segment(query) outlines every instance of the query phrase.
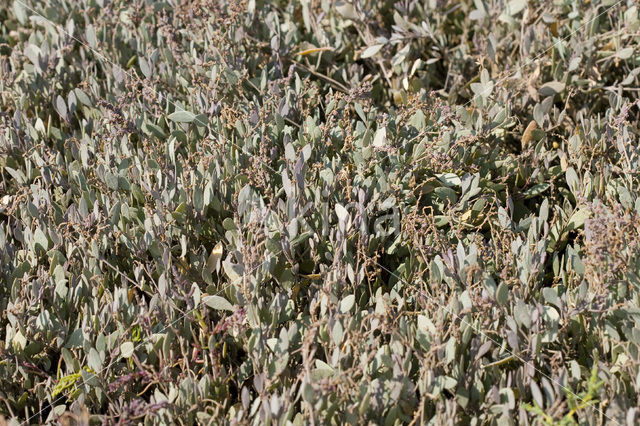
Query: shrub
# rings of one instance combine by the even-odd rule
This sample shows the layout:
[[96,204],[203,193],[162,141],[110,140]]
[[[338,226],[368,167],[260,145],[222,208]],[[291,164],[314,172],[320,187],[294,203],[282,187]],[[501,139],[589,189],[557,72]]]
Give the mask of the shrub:
[[638,416],[640,259],[638,118],[639,16],[635,1],[442,0],[370,2],[218,0],[153,1],[149,0],[11,0],[0,5],[0,192],[1,414],[11,422],[41,423],[388,424],[634,423]]

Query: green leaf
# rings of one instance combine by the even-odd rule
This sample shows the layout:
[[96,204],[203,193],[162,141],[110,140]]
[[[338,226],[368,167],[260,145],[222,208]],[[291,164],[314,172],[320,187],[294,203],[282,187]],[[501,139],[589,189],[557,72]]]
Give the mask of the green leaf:
[[339,220],[341,223],[346,221],[349,216],[348,211],[339,203],[335,205],[335,210]]
[[114,191],[118,189],[118,177],[117,175],[110,172],[106,172],[105,175],[105,180],[107,185],[110,189]]
[[332,376],[334,373],[334,369],[329,365],[323,361],[316,359],[315,364],[316,368],[312,372],[312,378],[316,380],[320,380],[324,378]]
[[122,343],[120,347],[120,353],[123,358],[129,358],[133,355],[134,351],[135,348],[133,343],[129,341]]
[[83,334],[82,329],[79,328],[75,330],[70,334],[64,347],[66,348],[81,347],[82,347],[85,340]]
[[524,199],[528,199],[533,198],[543,193],[548,189],[549,189],[550,185],[549,183],[539,183],[541,184],[536,184],[524,191],[523,194]]
[[508,301],[509,292],[509,288],[507,284],[503,282],[498,286],[496,294],[496,299],[499,305],[504,306]]
[[384,147],[386,144],[386,127],[379,128],[376,132],[373,142],[373,146],[376,147]]
[[90,99],[86,93],[79,88],[74,88],[74,92],[77,98],[83,105],[91,107],[92,103]]
[[91,348],[88,355],[87,362],[89,367],[95,371],[99,371],[101,368],[102,364],[102,360],[99,353],[98,352],[95,348]]
[[138,60],[140,68],[142,72],[146,78],[151,78],[152,74],[151,67],[148,62],[144,57],[138,57]]
[[305,382],[302,389],[302,397],[304,401],[311,404],[315,401],[315,393],[313,387],[310,383],[306,382]]
[[359,117],[363,122],[363,123],[367,123],[367,118],[365,113],[362,107],[359,103],[355,103],[354,106],[354,108]]
[[232,283],[238,283],[241,279],[244,273],[244,268],[238,264],[234,264],[227,260],[223,261],[223,269],[225,273]]
[[583,207],[573,213],[569,220],[567,224],[567,230],[574,230],[582,228],[586,219],[588,218],[590,214],[589,210],[585,207]]
[[39,246],[45,251],[49,250],[49,241],[47,237],[44,233],[40,228],[37,228],[35,232],[34,233],[34,242],[36,247]]
[[207,296],[203,297],[203,302],[208,306],[213,309],[220,310],[234,311],[235,310],[232,304],[224,298],[220,296],[214,295],[210,295],[212,296]]
[[62,96],[58,95],[56,99],[56,105],[55,103],[56,110],[61,117],[62,119],[66,121],[68,117],[67,113],[68,113],[66,102]]
[[571,191],[577,198],[578,194],[578,190],[580,186],[580,180],[577,173],[573,167],[568,167],[565,173],[567,183]]
[[543,296],[546,302],[556,306],[560,308],[560,301],[555,289],[548,287],[547,287],[542,290]]
[[634,52],[634,48],[632,47],[628,47],[620,50],[616,53],[616,57],[623,60],[629,59],[632,56]]
[[347,296],[341,300],[340,305],[340,312],[344,314],[345,313],[349,312],[351,310],[355,303],[355,296],[353,295],[349,295]]
[[143,124],[143,129],[145,133],[150,134],[156,137],[161,140],[166,140],[167,136],[161,127],[147,121]]
[[451,337],[445,346],[445,365],[447,365],[452,362],[455,358],[456,350],[456,339],[455,337]]
[[358,18],[355,8],[350,2],[338,2],[335,7],[339,14],[348,19],[355,20]]
[[194,121],[197,125],[206,127],[209,123],[208,116],[205,114],[199,114],[194,117]]
[[94,26],[91,24],[86,27],[85,33],[85,37],[90,47],[95,49],[97,46],[97,40]]
[[337,320],[332,328],[332,338],[333,342],[337,345],[340,345],[344,336],[344,330],[341,323]]
[[24,335],[18,330],[18,332],[13,336],[12,341],[14,347],[20,350],[22,350],[26,347],[27,343],[27,341]]
[[514,316],[517,322],[523,326],[528,329],[531,327],[531,315],[528,307],[522,300],[518,300],[514,308]]
[[14,0],[13,6],[13,10],[16,18],[17,18],[21,25],[25,25],[28,19],[27,10],[24,4],[23,0]]
[[461,185],[462,184],[462,180],[461,179],[457,174],[453,173],[443,173],[445,174],[436,175],[437,178],[444,184],[448,187],[457,187]]
[[384,45],[382,44],[378,44],[367,47],[361,55],[362,60],[363,59],[370,58],[378,53]]
[[565,84],[561,82],[555,81],[545,83],[545,84],[538,89],[538,92],[543,96],[549,96],[557,94],[563,92],[565,88]]
[[173,113],[168,116],[168,119],[175,122],[182,123],[189,123],[193,122],[196,116],[191,112],[185,110],[181,110]]
[[511,16],[513,16],[519,13],[520,12],[527,6],[528,0],[511,0],[507,5],[507,10],[506,8],[507,13]]
[[237,228],[232,218],[225,218],[223,221],[222,225],[225,230],[236,230]]

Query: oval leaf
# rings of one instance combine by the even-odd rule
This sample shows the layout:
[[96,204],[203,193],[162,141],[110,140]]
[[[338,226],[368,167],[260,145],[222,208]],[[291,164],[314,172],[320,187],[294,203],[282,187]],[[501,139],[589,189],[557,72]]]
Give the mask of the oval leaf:
[[375,44],[377,45],[370,46],[366,49],[364,51],[361,56],[362,59],[365,59],[371,57],[375,55],[380,51],[383,46],[383,44]]
[[336,4],[336,9],[340,15],[341,15],[345,18],[355,20],[358,18],[355,8],[351,3],[347,2],[340,2]]
[[629,58],[633,55],[634,51],[634,47],[628,47],[622,49],[616,53],[616,57],[624,60]]
[[340,204],[336,204],[335,209],[337,215],[340,222],[345,222],[348,217],[348,211]]
[[565,88],[565,84],[561,82],[555,81],[545,83],[545,84],[538,89],[538,92],[543,96],[549,96],[557,94],[563,92]]
[[129,358],[133,355],[134,349],[134,345],[132,342],[128,341],[121,344],[120,349],[121,356],[124,358]]
[[55,103],[56,110],[61,117],[62,117],[62,119],[66,121],[68,116],[67,113],[67,106],[65,101],[62,97],[62,96],[58,95],[56,99],[56,105]]
[[350,311],[354,305],[355,303],[355,296],[353,295],[349,295],[340,301],[340,312],[342,313],[346,313]]
[[189,123],[193,122],[196,116],[192,113],[188,111],[182,110],[181,111],[177,111],[169,115],[168,118],[172,121],[182,123]]
[[374,138],[373,145],[375,147],[383,147],[386,143],[386,128],[384,127],[379,129],[378,129],[376,133]]
[[509,290],[508,285],[504,282],[502,282],[498,287],[496,294],[496,299],[499,305],[503,306],[507,303]]
[[204,303],[212,309],[234,311],[234,308],[232,304],[224,298],[220,296],[213,295],[211,296],[207,296],[203,298]]

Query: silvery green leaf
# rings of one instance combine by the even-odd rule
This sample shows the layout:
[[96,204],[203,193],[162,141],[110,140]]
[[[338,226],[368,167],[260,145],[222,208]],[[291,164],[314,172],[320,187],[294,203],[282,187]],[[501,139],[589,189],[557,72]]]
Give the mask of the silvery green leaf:
[[99,353],[98,352],[95,348],[91,348],[89,352],[87,362],[89,367],[95,371],[97,371],[96,372],[100,370],[102,365],[102,360]]
[[66,121],[68,117],[67,112],[68,114],[66,102],[62,96],[58,95],[56,99],[56,105],[55,103],[56,110],[61,117],[62,119]]
[[13,10],[16,17],[20,23],[20,24],[24,25],[27,21],[28,17],[28,10],[23,1],[24,0],[14,0],[13,3]]
[[508,285],[504,282],[502,282],[498,287],[496,293],[496,299],[499,305],[503,306],[508,302],[509,294],[509,289]]
[[385,44],[376,44],[366,48],[361,55],[361,58],[364,59],[369,58],[377,54],[381,49],[384,45]]
[[523,10],[527,5],[528,4],[528,0],[511,0],[507,5],[507,10],[506,8],[507,13],[511,16],[513,16],[517,14]]
[[445,346],[445,365],[447,365],[451,363],[455,358],[456,352],[456,339],[453,337],[451,337]]
[[632,47],[627,47],[620,50],[616,53],[616,57],[623,60],[629,59],[633,54],[634,52],[634,48]]
[[82,347],[85,341],[82,329],[78,328],[71,333],[67,339],[67,341],[64,348]]
[[335,6],[336,10],[345,18],[349,19],[354,20],[358,19],[358,16],[354,6],[351,2],[338,2]]
[[376,147],[382,147],[386,145],[386,129],[387,128],[383,127],[379,129],[376,132],[373,142],[373,146]]
[[571,215],[567,224],[567,228],[570,230],[574,230],[579,229],[583,227],[586,219],[589,217],[590,213],[587,208],[580,208]]
[[315,393],[313,387],[310,383],[306,382],[303,385],[302,392],[302,396],[304,400],[308,403],[313,403],[315,400]]
[[344,335],[344,330],[341,323],[337,320],[332,328],[332,338],[333,342],[337,345],[341,345]]
[[85,37],[88,43],[91,47],[95,49],[97,46],[97,40],[94,26],[91,24],[86,27],[85,33]]
[[148,62],[144,57],[140,56],[138,59],[139,65],[141,70],[143,74],[146,78],[151,78],[152,74],[151,68]]
[[571,190],[576,196],[579,195],[577,192],[580,186],[580,180],[574,168],[570,167],[566,170],[565,174],[567,182],[568,185]]
[[350,311],[354,305],[355,303],[355,296],[353,295],[348,295],[341,300],[340,305],[340,312],[342,313],[346,313]]
[[182,110],[173,113],[168,116],[168,118],[172,121],[180,123],[189,123],[193,122],[195,118],[195,114],[192,113],[188,111]]
[[565,88],[565,84],[561,82],[556,81],[552,81],[544,84],[538,90],[539,94],[543,96],[549,96],[557,94],[563,92]]
[[40,246],[43,250],[47,251],[49,248],[49,241],[47,237],[44,233],[40,228],[37,228],[34,233],[34,240],[35,246]]
[[223,269],[225,273],[230,280],[234,284],[238,284],[240,281],[244,273],[244,268],[238,264],[234,264],[227,260],[223,261]]
[[346,222],[349,216],[348,212],[341,204],[337,203],[335,206],[335,210],[337,215],[340,222]]
[[203,302],[212,309],[234,311],[234,308],[232,304],[224,298],[220,296],[214,295],[206,296],[202,298]]
[[437,176],[439,180],[447,186],[450,187],[456,187],[461,186],[462,182],[462,180],[457,174],[453,173],[443,173],[445,174],[437,175]]
[[135,348],[133,343],[129,341],[122,343],[120,347],[120,353],[123,358],[129,358],[132,356],[134,352],[134,348]]

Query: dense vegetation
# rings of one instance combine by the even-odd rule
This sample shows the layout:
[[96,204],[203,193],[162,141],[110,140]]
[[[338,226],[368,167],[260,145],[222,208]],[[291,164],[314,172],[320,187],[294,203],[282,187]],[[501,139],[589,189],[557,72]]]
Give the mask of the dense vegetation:
[[640,188],[639,167],[640,13],[634,0],[424,0],[333,2],[329,0],[5,0],[0,7],[0,411],[9,423],[229,424],[445,424],[634,424],[640,420]]

